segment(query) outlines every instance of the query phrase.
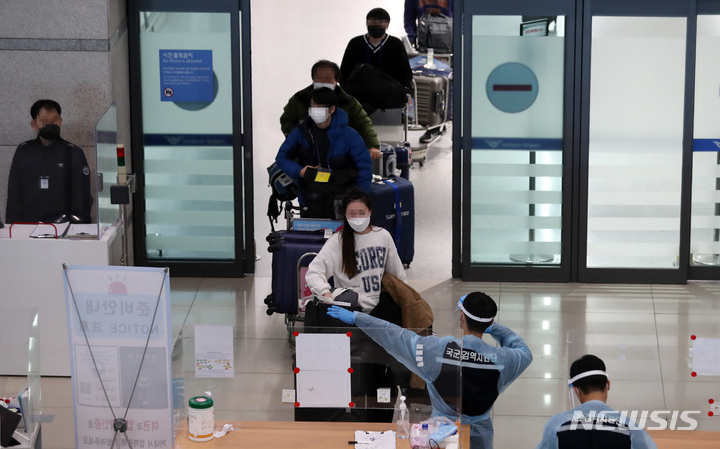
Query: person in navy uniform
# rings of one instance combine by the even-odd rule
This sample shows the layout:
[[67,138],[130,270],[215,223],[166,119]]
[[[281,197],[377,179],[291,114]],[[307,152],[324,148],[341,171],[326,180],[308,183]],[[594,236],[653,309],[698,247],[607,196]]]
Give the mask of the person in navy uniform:
[[16,149],[11,166],[8,182],[8,193],[6,213],[6,222],[60,222],[87,223],[91,221],[92,196],[90,189],[90,172],[86,158],[81,148],[61,138],[60,134],[62,122],[60,105],[56,101],[44,99],[36,101],[32,106],[30,112],[32,118],[31,126],[38,134],[37,138],[21,143]]
[[[460,339],[450,336],[441,337],[433,336],[423,337],[413,332],[367,314],[354,312],[335,306],[328,308],[328,315],[347,323],[356,325],[406,367],[426,381],[434,416],[442,416],[452,419],[461,418],[461,423],[471,425],[470,449],[492,449],[494,432],[491,417],[492,406],[499,395],[528,367],[532,360],[531,351],[520,336],[507,327],[495,322],[497,306],[492,298],[482,292],[474,292],[460,298],[458,302],[460,326],[464,336]],[[461,415],[454,403],[458,398],[458,366],[461,366]],[[501,346],[491,345],[482,340],[483,333],[491,335]],[[419,354],[418,347],[423,348]]]
[[569,384],[582,404],[569,411],[555,415],[547,423],[544,428],[542,441],[538,444],[537,449],[574,449],[597,448],[628,449],[656,449],[656,445],[646,431],[640,428],[626,416],[606,405],[610,384],[604,362],[597,356],[586,354],[571,364]]

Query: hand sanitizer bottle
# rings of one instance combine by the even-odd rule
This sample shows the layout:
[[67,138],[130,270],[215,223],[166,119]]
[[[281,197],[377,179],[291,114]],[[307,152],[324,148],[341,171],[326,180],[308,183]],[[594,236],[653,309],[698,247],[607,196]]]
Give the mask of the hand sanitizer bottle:
[[400,403],[396,412],[397,420],[397,427],[396,434],[397,438],[402,439],[407,439],[409,436],[410,426],[408,412],[407,407],[405,403],[405,396],[400,396]]

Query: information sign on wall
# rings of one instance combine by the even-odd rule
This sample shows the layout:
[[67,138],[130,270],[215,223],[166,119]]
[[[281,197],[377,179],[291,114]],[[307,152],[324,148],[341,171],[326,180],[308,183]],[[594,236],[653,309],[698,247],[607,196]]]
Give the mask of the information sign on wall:
[[214,97],[212,50],[181,50],[159,49],[161,101],[184,102],[212,102]]

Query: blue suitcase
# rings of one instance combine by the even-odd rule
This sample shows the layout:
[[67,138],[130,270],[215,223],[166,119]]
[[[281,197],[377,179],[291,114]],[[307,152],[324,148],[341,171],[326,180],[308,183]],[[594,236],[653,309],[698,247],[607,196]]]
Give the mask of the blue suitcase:
[[[298,278],[299,272],[298,263],[303,255],[310,253],[318,253],[326,241],[323,231],[278,231],[270,234],[267,238],[269,245],[268,250],[272,255],[272,292],[264,301],[268,307],[267,314],[278,313],[284,313],[294,315],[298,315],[298,303],[301,293],[298,288]],[[306,256],[300,265],[306,268],[314,256]]]
[[398,170],[400,170],[400,176],[409,181],[409,170],[412,166],[411,145],[407,142],[396,143],[395,149],[396,157],[396,165]]
[[385,228],[393,236],[400,259],[407,267],[412,262],[414,255],[414,232],[415,228],[414,218],[414,191],[412,183],[405,178],[394,176],[380,181],[372,181],[370,189],[373,205],[371,224]]

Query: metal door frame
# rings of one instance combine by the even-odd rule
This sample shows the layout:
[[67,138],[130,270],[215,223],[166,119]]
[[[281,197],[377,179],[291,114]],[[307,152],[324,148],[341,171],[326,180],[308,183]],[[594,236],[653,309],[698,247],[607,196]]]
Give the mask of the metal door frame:
[[[720,267],[704,266],[695,266],[689,265],[687,277],[694,280],[715,280],[720,279]],[[692,39],[696,40],[697,36],[697,15],[720,15],[720,3],[716,0],[697,0],[697,8],[694,20],[695,32]],[[694,88],[695,74],[694,66],[696,59],[695,47],[693,47],[693,86]],[[691,141],[691,154],[692,152],[692,143],[694,136],[693,134],[690,139]],[[690,133],[694,132],[694,127],[691,125]],[[689,251],[686,258],[689,262],[690,256]],[[691,114],[694,118],[694,109]],[[692,164],[692,154],[690,160]],[[693,91],[693,99],[694,97],[694,89]],[[692,165],[690,170],[692,171]]]
[[[695,279],[717,279],[718,267],[689,267],[692,172],[693,110],[697,14],[720,14],[720,4],[711,0],[685,0],[674,2],[658,2],[654,0],[550,0],[540,2],[529,0],[509,0],[505,2],[482,2],[458,0],[455,16],[462,25],[455,28],[454,51],[461,58],[456,58],[454,103],[457,107],[453,130],[453,276],[475,281],[650,283],[677,284],[686,282],[689,276]],[[687,17],[686,64],[684,104],[679,255],[679,269],[586,268],[587,235],[591,37],[592,15],[616,16]],[[560,267],[508,265],[471,264],[468,249],[470,240],[470,184],[470,112],[463,109],[463,104],[470,104],[472,45],[471,38],[473,15],[511,15],[564,15],[566,19],[566,45],[563,177],[562,234],[562,262]]]
[[[574,260],[577,269],[573,279],[579,282],[677,284],[686,283],[689,263],[692,158],[693,108],[696,28],[695,0],[686,0],[671,2],[659,2],[647,0],[580,0],[584,2],[582,23],[583,33],[581,60],[582,94],[580,140],[579,154],[580,162],[578,218],[578,251]],[[679,244],[679,269],[587,268],[587,235],[589,140],[589,129],[591,53],[592,16],[679,17],[687,17],[686,66],[682,150],[681,186]]]
[[[576,37],[579,14],[574,0],[509,0],[501,2],[477,2],[469,0],[456,1],[455,18],[460,17],[461,26],[455,26],[454,53],[463,56],[455,59],[454,78],[454,104],[460,106],[460,111],[455,111],[453,123],[453,276],[464,280],[483,281],[566,282],[571,278],[571,266],[573,231],[570,214],[575,210],[572,206],[574,202],[572,184],[577,171],[572,168],[576,165],[572,149],[577,147],[577,131],[573,117],[579,105],[576,56],[577,50]],[[472,18],[476,15],[551,15],[564,16],[566,24],[565,37],[565,68],[563,127],[563,166],[561,252],[561,266],[528,266],[513,264],[502,265],[472,264],[469,251],[465,251],[470,241],[470,206],[471,190],[469,181],[471,172],[471,128],[470,111],[463,108],[463,104],[470,104],[472,89],[472,76],[471,72],[472,44],[471,40]]]
[[[252,124],[251,106],[250,0],[216,0],[212,2],[200,2],[193,0],[128,0],[129,46],[130,94],[131,102],[131,128],[133,155],[132,168],[137,175],[138,185],[133,198],[135,219],[133,224],[135,265],[169,267],[173,276],[241,277],[254,271],[255,260],[254,239]],[[140,55],[139,11],[176,12],[210,12],[229,13],[231,18],[232,81],[234,86],[232,98],[233,171],[234,181],[235,259],[231,261],[201,260],[148,260],[146,250],[145,229],[145,206],[143,126],[141,84]]]

